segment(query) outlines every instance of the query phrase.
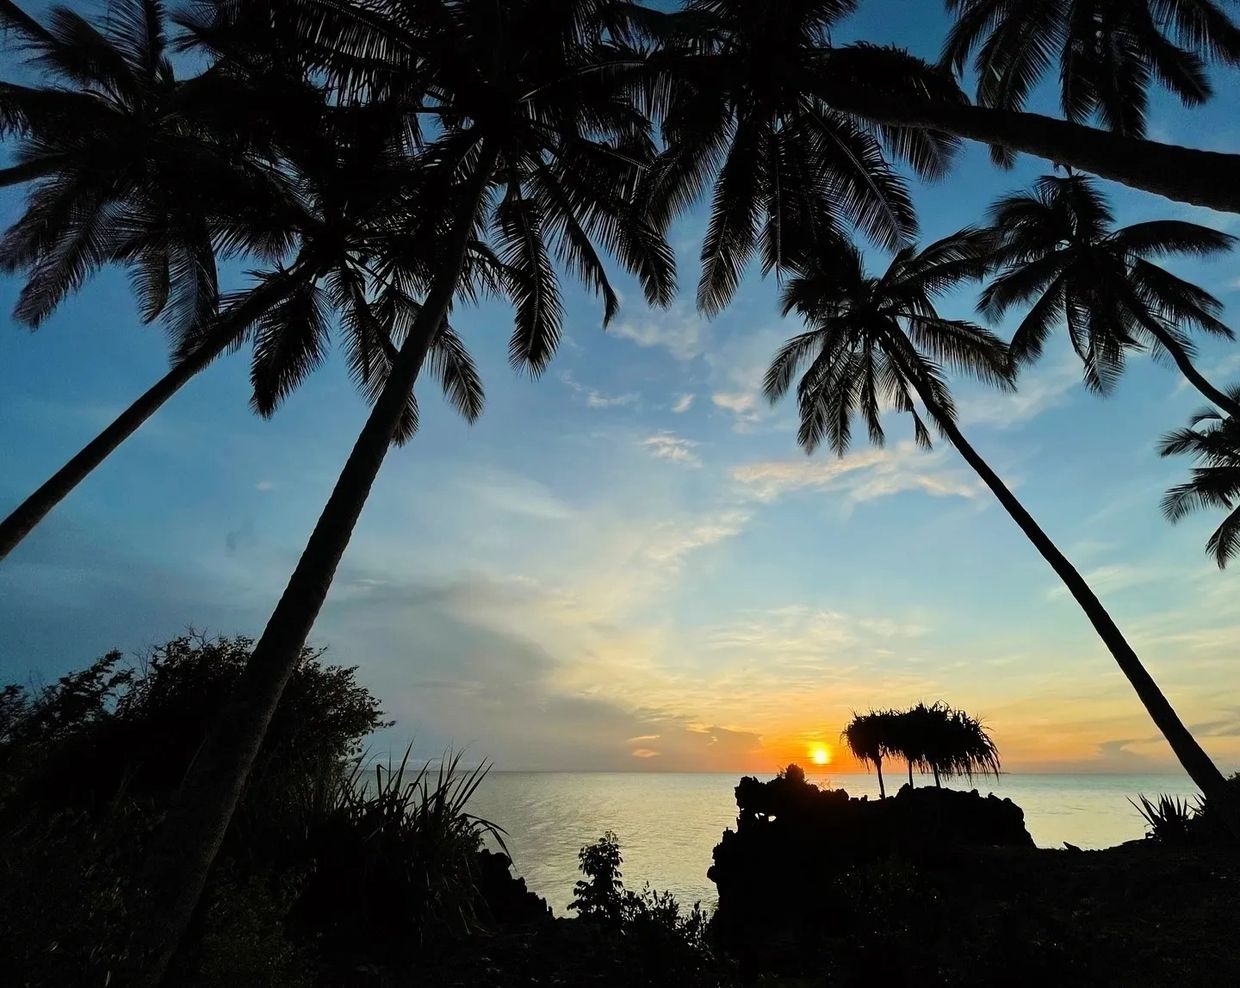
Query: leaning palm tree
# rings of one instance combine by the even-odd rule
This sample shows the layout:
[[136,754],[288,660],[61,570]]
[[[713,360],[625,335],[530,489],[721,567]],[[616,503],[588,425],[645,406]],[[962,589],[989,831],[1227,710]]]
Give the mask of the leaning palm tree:
[[[512,302],[516,314],[508,351],[513,364],[537,374],[547,366],[560,338],[563,317],[555,256],[603,297],[606,321],[618,304],[597,247],[602,246],[638,277],[651,304],[669,303],[674,290],[673,258],[659,228],[632,205],[639,174],[655,155],[648,124],[628,100],[629,72],[638,59],[609,38],[609,13],[615,5],[597,0],[510,0],[428,0],[424,3],[347,5],[229,3],[217,4],[217,18],[241,33],[279,18],[304,46],[307,72],[331,85],[341,99],[399,98],[433,120],[432,137],[416,154],[422,188],[393,220],[408,232],[373,258],[378,278],[408,250],[421,257],[434,248],[425,295],[400,344],[375,403],[295,570],[248,663],[243,683],[207,737],[149,853],[144,882],[148,895],[134,953],[138,984],[156,984],[186,927],[265,732],[401,421],[408,397],[454,300],[464,287],[471,247],[481,242],[496,262],[497,289]],[[336,20],[330,35],[321,30],[324,15]],[[326,36],[337,43],[324,49],[313,42]]]
[[841,737],[854,757],[865,767],[874,764],[880,788],[880,798],[885,798],[885,786],[882,771],[883,756],[888,753],[885,747],[885,720],[891,714],[873,711],[866,714],[856,714],[841,733]]
[[1210,382],[1193,366],[1190,329],[1231,340],[1235,336],[1218,318],[1223,304],[1208,292],[1168,272],[1153,259],[1170,255],[1209,256],[1231,249],[1237,238],[1193,223],[1169,220],[1145,222],[1117,228],[1107,201],[1092,179],[1078,175],[1040,177],[1031,191],[1002,198],[989,210],[997,246],[992,260],[999,273],[982,293],[979,309],[986,317],[997,320],[1015,306],[1030,306],[1010,341],[1011,356],[1018,366],[1038,359],[1052,330],[1062,325],[1083,363],[1085,385],[1105,395],[1115,384],[1131,351],[1148,348],[1156,357],[1170,356],[1185,378],[1205,397],[1232,415],[1240,415],[1240,404]]
[[[28,273],[16,315],[35,326],[93,270],[111,261],[128,265],[147,320],[169,311],[174,361],[170,371],[0,523],[0,559],[110,454],[208,363],[252,336],[254,408],[266,417],[326,355],[330,325],[340,324],[349,366],[360,388],[373,400],[382,388],[398,340],[416,315],[432,244],[389,249],[409,233],[393,224],[421,187],[421,170],[410,158],[409,113],[391,104],[362,107],[325,104],[320,91],[270,67],[252,47],[209,36],[208,26],[185,21],[194,38],[215,57],[205,74],[179,86],[168,77],[156,109],[130,95],[136,84],[108,83],[131,102],[73,118],[75,93],[59,108],[60,88],[32,90],[14,101],[30,124],[23,149],[46,171],[32,188],[29,207],[0,242],[0,265]],[[114,49],[118,63],[159,61],[163,45],[159,4],[152,4],[140,24],[120,10],[105,34],[70,12],[55,12],[57,34],[21,21],[41,61],[53,65]],[[448,326],[436,338],[430,358],[450,401],[471,421],[481,411],[482,389],[464,346]],[[247,289],[227,295],[216,314],[215,252],[251,257],[266,263]],[[126,142],[149,115],[163,118],[166,131],[151,135],[149,157],[135,159]],[[468,265],[471,283],[493,279],[500,262],[473,250]],[[416,401],[410,391],[396,440],[405,441],[416,427]],[[224,124],[235,98],[252,93],[249,109]],[[371,260],[380,252],[392,259],[385,277],[377,277]],[[244,129],[266,132],[253,142],[234,139]],[[86,135],[100,153],[77,147]],[[84,136],[82,116],[95,128]],[[188,248],[182,241],[185,230],[194,235]]]
[[[1222,522],[1206,542],[1206,550],[1213,555],[1220,569],[1232,558],[1240,553],[1240,419],[1234,416],[1224,417],[1212,409],[1197,412],[1190,420],[1189,426],[1172,432],[1163,437],[1160,447],[1161,456],[1188,455],[1198,464],[1192,468],[1189,480],[1170,489],[1161,502],[1164,513],[1171,522],[1179,521],[1195,510],[1211,508],[1222,509],[1226,514]],[[1240,403],[1240,386],[1231,390],[1232,398]]]
[[874,444],[884,442],[883,410],[888,407],[911,415],[917,443],[929,448],[932,427],[957,449],[1065,584],[1098,633],[1186,770],[1206,795],[1227,806],[1233,831],[1240,837],[1240,819],[1221,773],[1184,725],[1096,595],[1075,568],[960,431],[943,366],[1009,389],[1007,349],[995,335],[966,321],[941,318],[935,308],[935,298],[979,271],[991,246],[987,233],[966,230],[917,251],[910,247],[899,252],[880,276],[868,275],[855,247],[822,259],[821,266],[790,281],[784,293],[784,312],[796,312],[806,320],[807,330],[791,339],[777,354],[765,377],[765,391],[773,402],[786,393],[799,369],[806,366],[797,388],[800,417],[799,442],[809,452],[825,441],[841,457],[850,447],[852,419],[861,417]]
[[[16,136],[15,165],[0,172],[0,184],[30,183],[26,209],[0,241],[0,268],[28,275],[14,314],[17,320],[36,328],[101,265],[121,262],[130,268],[144,321],[163,318],[179,347],[196,333],[202,344],[178,359],[172,369],[0,524],[0,559],[146,419],[211,360],[236,342],[236,332],[200,333],[215,318],[218,302],[216,253],[274,259],[289,246],[259,222],[291,192],[273,163],[281,156],[280,137],[312,129],[313,96],[262,80],[260,84],[212,66],[191,79],[177,80],[170,57],[167,16],[159,0],[117,0],[100,27],[66,7],[53,7],[44,26],[8,0],[0,0],[0,25],[46,78],[39,86],[0,83],[0,134]],[[251,320],[274,296],[274,281],[235,313]]]
[[[1200,105],[1213,94],[1205,64],[1211,58],[1240,66],[1240,30],[1215,0],[1024,0],[946,0],[956,19],[945,45],[943,60],[962,73],[974,51],[978,102],[983,106],[1012,111],[1022,109],[1035,85],[1057,67],[1062,111],[1067,120],[1081,124],[1094,117],[1114,132],[1135,137],[1144,137],[1149,87],[1159,83],[1188,106]],[[998,146],[999,158],[1007,160],[1011,151]]]
[[672,217],[709,192],[711,212],[702,246],[697,303],[702,312],[713,316],[728,304],[748,264],[757,253],[763,273],[794,270],[854,226],[874,242],[893,251],[916,233],[916,216],[905,180],[892,165],[893,158],[907,162],[922,177],[936,177],[946,172],[955,142],[934,131],[866,125],[831,104],[832,86],[888,88],[950,100],[964,100],[950,79],[909,55],[865,45],[832,47],[831,34],[840,19],[856,7],[855,0],[800,0],[783,3],[754,3],[749,0],[689,0],[681,12],[641,17],[638,24],[660,45],[651,60],[649,106],[660,123],[666,149],[641,190],[661,219]]

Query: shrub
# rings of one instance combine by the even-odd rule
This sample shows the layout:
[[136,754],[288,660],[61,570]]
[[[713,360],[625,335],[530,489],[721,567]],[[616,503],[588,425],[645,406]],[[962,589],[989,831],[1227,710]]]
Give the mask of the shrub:
[[580,868],[586,879],[578,882],[570,909],[618,934],[620,961],[626,974],[626,984],[637,985],[716,986],[731,982],[730,971],[713,952],[709,935],[709,916],[697,902],[686,913],[672,893],[656,891],[646,884],[639,894],[624,888],[620,869],[623,860],[617,836],[608,830],[597,842],[583,847],[579,853]]
[[1191,842],[1197,829],[1193,826],[1199,811],[1187,801],[1163,793],[1155,803],[1143,794],[1138,794],[1138,801],[1128,800],[1147,823],[1147,838],[1168,844],[1181,844]]

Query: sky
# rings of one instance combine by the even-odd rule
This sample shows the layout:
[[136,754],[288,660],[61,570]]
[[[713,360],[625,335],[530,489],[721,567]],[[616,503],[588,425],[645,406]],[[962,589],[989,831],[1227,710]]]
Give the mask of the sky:
[[[565,279],[566,335],[557,357],[540,380],[513,374],[505,359],[511,312],[492,301],[454,315],[486,379],[487,411],[472,427],[454,416],[429,382],[419,386],[423,427],[412,443],[389,454],[311,638],[334,664],[352,665],[397,723],[373,742],[430,756],[454,746],[503,770],[769,771],[826,744],[838,772],[856,769],[839,748],[839,733],[853,711],[942,699],[984,717],[1011,772],[1150,772],[1174,769],[1172,756],[1107,652],[1043,560],[950,446],[915,450],[907,423],[892,419],[885,449],[858,443],[844,459],[799,451],[792,403],[769,407],[758,388],[766,362],[798,325],[777,316],[777,286],[750,271],[729,310],[707,322],[692,309],[703,209],[674,226],[682,292],[670,310],[648,310],[632,280],[617,276],[625,304],[605,333],[598,301]],[[0,681],[44,683],[114,648],[136,655],[190,627],[218,635],[260,635],[367,412],[335,354],[268,422],[248,412],[248,353],[221,359],[176,396],[0,565]],[[1186,462],[1158,458],[1156,440],[1204,403],[1169,367],[1136,358],[1111,399],[1086,393],[1071,353],[1057,343],[1008,396],[958,381],[962,430],[1088,578],[1177,709],[1224,770],[1240,769],[1240,566],[1220,573],[1202,548],[1217,519],[1203,514],[1171,527],[1158,512],[1161,493],[1186,475]],[[0,276],[0,511],[10,510],[168,367],[161,330],[140,325],[123,272],[99,275],[34,334],[9,319],[20,281]],[[914,185],[924,241],[980,220],[988,203],[1048,170],[1026,156],[1010,172],[993,169],[984,148],[966,147],[946,180]],[[1215,73],[1216,100],[1194,111],[1157,96],[1150,136],[1199,147],[1240,152],[1236,71]],[[897,44],[935,58],[948,21],[936,4],[867,0],[836,36]],[[1240,234],[1240,219],[1107,184],[1120,223],[1181,217]],[[1233,324],[1240,313],[1240,253],[1168,266],[1222,298]],[[1240,344],[1201,343],[1199,365],[1217,384],[1240,380]],[[944,314],[975,318],[972,287],[942,305]],[[1,190],[0,223],[18,216],[20,192]]]

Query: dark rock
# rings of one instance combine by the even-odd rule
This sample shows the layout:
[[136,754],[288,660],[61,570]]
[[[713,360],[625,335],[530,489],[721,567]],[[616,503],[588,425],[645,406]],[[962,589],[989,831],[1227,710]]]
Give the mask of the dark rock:
[[553,917],[552,911],[544,899],[528,889],[524,878],[514,876],[511,872],[511,859],[505,854],[484,849],[478,853],[476,886],[491,921],[501,926],[513,926],[530,925],[550,922]]

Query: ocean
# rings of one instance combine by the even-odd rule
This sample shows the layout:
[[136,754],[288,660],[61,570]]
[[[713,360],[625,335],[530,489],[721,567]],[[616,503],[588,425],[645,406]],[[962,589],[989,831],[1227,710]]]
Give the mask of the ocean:
[[[627,888],[640,889],[643,884],[673,892],[684,905],[698,901],[712,909],[716,901],[715,887],[706,877],[713,849],[725,828],[735,827],[734,774],[491,772],[471,801],[470,812],[507,829],[506,844],[517,874],[524,876],[530,889],[545,897],[557,915],[566,915],[574,883],[579,879],[577,851],[611,829],[618,836],[624,857],[623,876]],[[1128,800],[1140,793],[1152,796],[1164,793],[1190,798],[1197,792],[1184,775],[1004,775],[998,779],[976,780],[972,786],[954,785],[1010,798],[1024,809],[1026,825],[1038,847],[1062,847],[1064,840],[1091,850],[1143,837],[1144,823]],[[809,781],[847,790],[850,794],[878,796],[877,779],[872,775],[808,775]],[[892,772],[887,780],[889,789],[900,785],[900,772]],[[916,785],[933,784],[932,779],[914,777]]]

